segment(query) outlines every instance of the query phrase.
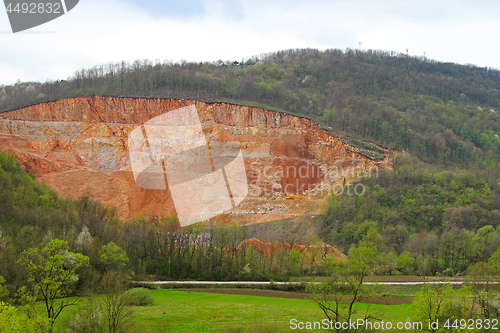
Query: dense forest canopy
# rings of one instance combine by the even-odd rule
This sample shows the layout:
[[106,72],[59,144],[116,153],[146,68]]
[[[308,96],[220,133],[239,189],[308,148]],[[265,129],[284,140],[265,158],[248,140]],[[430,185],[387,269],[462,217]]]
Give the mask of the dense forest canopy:
[[[61,198],[54,192],[33,180],[12,157],[0,152],[0,242],[0,276],[5,277],[11,298],[20,286],[27,284],[25,272],[16,262],[23,251],[44,247],[56,238],[67,242],[69,250],[89,256],[91,264],[81,272],[77,290],[94,289],[104,274],[112,267],[138,279],[157,278],[216,280],[287,280],[292,276],[329,274],[335,259],[324,256],[320,239],[339,248],[346,254],[352,248],[363,246],[373,248],[378,256],[373,269],[376,274],[443,274],[447,275],[464,274],[470,265],[490,260],[500,245],[500,186],[492,173],[476,171],[439,171],[414,157],[404,156],[396,158],[394,172],[381,172],[379,178],[365,180],[366,192],[363,196],[332,196],[326,212],[316,225],[318,238],[303,231],[312,225],[286,220],[267,225],[221,227],[198,224],[181,229],[175,217],[164,218],[138,216],[129,220],[121,220],[112,208],[104,206],[87,196],[74,200]],[[269,253],[261,253],[243,241],[253,237],[273,240],[276,248]],[[296,244],[319,245],[307,256]]]
[[387,147],[409,152],[423,160],[445,166],[492,166],[497,168],[500,157],[500,71],[489,68],[438,62],[422,57],[411,57],[406,54],[381,51],[299,49],[266,54],[243,61],[220,61],[209,63],[143,61],[111,63],[80,70],[67,80],[41,83],[21,83],[0,88],[0,112],[40,102],[85,95],[135,96],[181,98],[211,101],[224,101],[263,107],[305,116],[320,122],[328,129],[361,139],[374,141]]
[[[161,279],[238,280],[267,280],[271,279],[286,280],[291,276],[308,275],[325,269],[334,262],[333,257],[321,257],[321,247],[306,256],[303,248],[299,251],[290,244],[297,245],[301,228],[308,228],[305,224],[299,225],[290,220],[281,221],[270,237],[277,243],[270,254],[260,253],[244,240],[254,238],[265,238],[266,230],[254,230],[236,225],[228,227],[195,224],[181,229],[177,217],[137,216],[129,220],[119,218],[112,207],[104,206],[86,195],[76,199],[62,199],[55,192],[33,180],[15,159],[13,155],[0,152],[0,229],[0,302],[9,296],[13,298],[18,296],[15,292],[23,285],[29,285],[25,271],[16,263],[22,253],[34,248],[43,248],[55,240],[65,240],[69,251],[86,255],[90,258],[89,266],[81,271],[77,286],[77,292],[95,290],[104,274],[110,270],[117,271],[139,280],[154,277]],[[312,245],[320,241],[316,238],[300,239],[307,245]],[[2,296],[3,277],[10,292]],[[317,262],[312,264],[310,256],[315,256]]]

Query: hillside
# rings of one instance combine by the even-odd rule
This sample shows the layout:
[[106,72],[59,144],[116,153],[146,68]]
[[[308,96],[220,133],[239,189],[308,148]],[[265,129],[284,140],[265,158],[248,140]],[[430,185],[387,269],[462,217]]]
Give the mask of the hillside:
[[132,63],[112,63],[78,71],[66,81],[39,83],[21,83],[0,89],[0,110],[8,110],[41,102],[86,95],[141,96],[193,99],[207,101],[226,101],[284,111],[321,121],[326,128],[355,138],[374,141],[386,147],[409,152],[425,161],[446,166],[497,166],[500,155],[498,134],[500,130],[500,71],[489,68],[436,62],[430,59],[410,57],[392,52],[348,50],[329,50],[322,52],[310,49],[285,51],[257,56],[242,63],[235,61],[220,61],[212,63],[180,63],[140,61]]
[[[139,180],[134,178],[131,162],[133,155],[130,138],[132,131],[151,119],[190,105],[196,105],[209,150],[214,161],[219,160],[222,168],[241,151],[246,171],[243,176],[249,191],[242,203],[217,220],[227,224],[238,223],[245,224],[289,218],[302,214],[318,204],[311,201],[311,197],[324,198],[332,188],[360,179],[360,174],[390,167],[389,152],[371,145],[378,153],[350,147],[344,138],[319,128],[317,124],[307,119],[272,111],[223,103],[206,103],[186,100],[96,97],[98,96],[67,99],[46,103],[0,114],[0,149],[12,152],[36,178],[65,197],[77,198],[87,193],[102,203],[116,208],[122,218],[131,218],[137,215],[165,217],[179,215],[174,206],[171,183],[166,189],[151,189],[140,185]],[[204,162],[199,154],[194,165],[186,166],[187,157],[183,157],[184,178],[192,179],[198,177],[195,170]],[[163,137],[159,143],[163,150],[171,149]],[[286,199],[295,194],[296,200]],[[162,172],[160,181],[164,181]]]
[[[105,206],[85,195],[74,200],[60,198],[56,192],[37,182],[23,169],[13,155],[8,155],[0,151],[0,250],[0,275],[5,279],[12,298],[16,298],[20,286],[28,284],[26,273],[16,262],[23,250],[44,246],[52,239],[63,239],[67,241],[72,251],[82,252],[91,257],[91,266],[81,272],[77,292],[88,292],[88,288],[96,288],[107,267],[101,263],[101,253],[112,242],[119,245],[118,251],[125,251],[128,264],[123,268],[128,273],[133,273],[138,280],[152,277],[176,279],[228,280],[235,279],[247,280],[282,279],[319,270],[344,257],[338,250],[315,239],[305,237],[301,232],[305,226],[282,220],[279,231],[252,230],[235,224],[228,228],[216,226],[209,227],[199,224],[180,229],[176,218],[170,217],[161,219],[156,216],[138,216],[133,219],[120,219],[113,208]],[[254,238],[262,239],[271,237],[275,242],[268,247],[266,253],[260,253],[252,248],[255,243],[270,244]],[[311,257],[317,259],[312,263]],[[0,294],[1,302],[4,295]]]

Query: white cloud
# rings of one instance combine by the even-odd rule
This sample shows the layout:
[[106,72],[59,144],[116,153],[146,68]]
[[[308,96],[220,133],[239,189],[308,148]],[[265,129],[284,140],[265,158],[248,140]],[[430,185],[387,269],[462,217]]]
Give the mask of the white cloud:
[[192,15],[164,15],[168,10],[168,5],[158,3],[158,13],[152,14],[156,8],[152,4],[141,10],[141,2],[112,0],[83,0],[67,15],[24,33],[13,34],[4,32],[10,29],[5,13],[0,16],[0,84],[14,83],[17,79],[27,80],[65,79],[76,70],[107,62],[130,61],[137,59],[164,59],[196,61],[236,60],[283,49],[309,47],[324,48],[357,48],[360,41],[363,48],[381,49],[405,52],[407,47],[412,55],[423,55],[443,61],[452,61],[500,68],[499,48],[494,44],[500,28],[500,24],[493,14],[499,5],[491,3],[488,10],[465,1],[437,1],[423,0],[417,4],[391,0],[374,2],[366,0],[347,1],[313,0],[308,2],[292,0],[263,1],[196,0],[192,3],[204,3],[204,7]]

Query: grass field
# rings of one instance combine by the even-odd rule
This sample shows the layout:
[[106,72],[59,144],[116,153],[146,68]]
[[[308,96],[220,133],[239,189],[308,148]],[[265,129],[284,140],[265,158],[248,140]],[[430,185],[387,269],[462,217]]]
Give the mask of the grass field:
[[[150,291],[155,299],[152,306],[130,307],[132,312],[129,318],[132,325],[131,332],[277,332],[290,332],[290,320],[294,319],[305,322],[310,321],[320,321],[324,318],[318,306],[312,300],[275,297],[219,294],[163,289]],[[387,305],[356,303],[356,309],[361,313],[365,313],[367,306],[377,319],[394,322],[407,320],[410,309],[408,304],[396,305]],[[64,320],[70,319],[86,305],[86,300],[81,298],[79,305],[66,309],[55,325],[62,332]]]

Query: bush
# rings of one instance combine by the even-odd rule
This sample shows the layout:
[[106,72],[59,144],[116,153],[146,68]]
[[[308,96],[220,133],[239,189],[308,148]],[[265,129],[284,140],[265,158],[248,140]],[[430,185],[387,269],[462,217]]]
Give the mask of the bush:
[[102,333],[106,332],[106,317],[105,319],[101,308],[94,298],[89,297],[89,298],[85,306],[80,308],[78,312],[72,320],[66,319],[66,333]]
[[46,332],[44,331],[48,329],[48,320],[44,316],[40,316],[36,314],[33,316],[28,316],[26,312],[19,308],[0,302],[0,332],[5,333],[16,333],[20,332],[27,333]]
[[151,294],[150,290],[149,290],[145,288],[135,288],[130,290],[125,293],[126,303],[126,305],[141,306],[153,305],[153,298]]

